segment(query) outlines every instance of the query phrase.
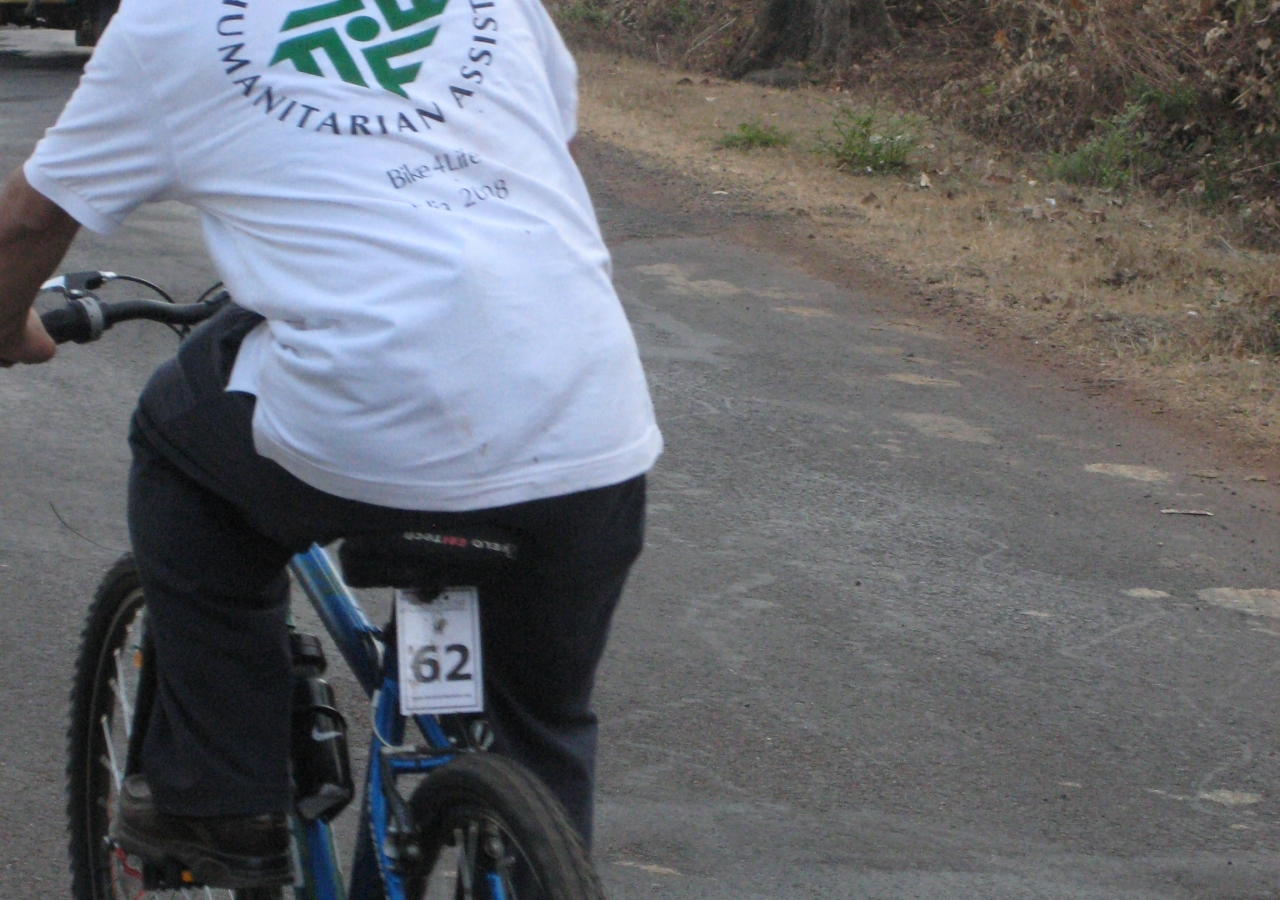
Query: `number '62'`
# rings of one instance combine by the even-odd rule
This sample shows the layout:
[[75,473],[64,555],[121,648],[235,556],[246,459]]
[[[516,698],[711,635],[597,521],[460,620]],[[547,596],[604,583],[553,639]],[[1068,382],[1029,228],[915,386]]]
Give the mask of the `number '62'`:
[[[411,666],[416,681],[420,683],[433,683],[440,678],[441,666],[436,645],[429,644],[421,647],[414,654]],[[456,654],[457,661],[445,676],[445,681],[465,681],[472,680],[471,673],[461,671],[469,662],[469,649],[463,644],[452,644],[445,647],[445,654]]]

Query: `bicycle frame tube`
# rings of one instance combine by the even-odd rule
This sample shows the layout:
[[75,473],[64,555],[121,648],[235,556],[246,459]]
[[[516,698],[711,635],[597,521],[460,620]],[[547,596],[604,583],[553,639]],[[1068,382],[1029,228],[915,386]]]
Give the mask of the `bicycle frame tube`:
[[[382,632],[371,624],[324,549],[315,545],[293,558],[289,567],[355,676],[373,700],[373,731],[365,791],[365,806],[360,824],[349,894],[343,891],[340,869],[328,824],[319,821],[305,825],[299,851],[304,881],[298,896],[311,900],[405,900],[401,878],[392,871],[388,838],[389,811],[383,781],[382,753],[398,746],[404,741],[405,721],[399,710],[398,664],[394,644],[382,645]],[[392,774],[423,773],[446,763],[451,755],[388,759]],[[450,742],[433,716],[415,716],[413,720],[431,748],[450,749]]]
[[301,826],[301,833],[296,835],[297,859],[303,879],[301,884],[295,886],[294,897],[298,900],[348,900],[338,863],[338,857],[331,830],[327,823],[316,821]]
[[372,695],[381,680],[379,644],[380,632],[368,619],[351,591],[347,588],[327,552],[316,544],[296,556],[290,563],[290,569],[351,669],[367,694]]
[[[404,900],[403,880],[393,872],[393,862],[387,853],[391,813],[386,798],[382,754],[395,749],[403,742],[406,722],[399,709],[398,664],[394,647],[387,647],[384,653],[382,686],[374,702],[374,729],[366,791],[367,801],[367,825],[371,839],[367,845],[374,850],[357,863],[352,878],[352,900],[363,900],[356,888],[362,889],[379,875],[387,900]],[[387,768],[393,775],[425,773],[453,759],[451,755],[389,758]],[[436,720],[429,716],[414,716],[415,723],[432,749],[449,749],[449,742]],[[383,896],[372,892],[369,897]]]

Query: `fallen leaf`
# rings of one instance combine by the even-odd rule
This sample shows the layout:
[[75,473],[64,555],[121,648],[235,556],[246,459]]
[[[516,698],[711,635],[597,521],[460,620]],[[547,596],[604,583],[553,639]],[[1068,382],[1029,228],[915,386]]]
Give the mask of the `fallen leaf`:
[[648,864],[624,860],[618,860],[615,864],[620,866],[637,869],[653,875],[680,876],[679,872],[671,868],[654,864]]
[[917,386],[941,387],[946,388],[957,388],[961,386],[958,382],[946,379],[936,378],[915,373],[891,373],[883,376],[885,379]]
[[1256,793],[1224,790],[1214,790],[1200,793],[1196,795],[1196,799],[1212,802],[1229,807],[1255,804],[1261,802],[1262,796]]
[[1280,591],[1264,588],[1245,589],[1225,587],[1198,590],[1197,595],[1200,600],[1225,608],[1234,610],[1248,615],[1273,618],[1280,618]]
[[833,313],[824,309],[809,307],[795,306],[797,307],[779,307],[772,310],[774,312],[796,315],[804,318],[821,317],[832,317]]
[[1153,467],[1107,463],[1092,463],[1084,467],[1087,472],[1125,478],[1148,483],[1155,483],[1167,481],[1169,477],[1168,473]]

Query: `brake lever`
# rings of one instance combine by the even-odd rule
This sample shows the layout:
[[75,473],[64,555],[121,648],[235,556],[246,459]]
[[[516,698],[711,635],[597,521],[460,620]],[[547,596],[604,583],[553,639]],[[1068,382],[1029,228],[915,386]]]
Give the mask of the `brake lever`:
[[115,272],[95,271],[65,273],[49,280],[42,284],[40,290],[44,292],[57,293],[67,297],[76,296],[96,290],[109,281],[115,280],[119,277]]

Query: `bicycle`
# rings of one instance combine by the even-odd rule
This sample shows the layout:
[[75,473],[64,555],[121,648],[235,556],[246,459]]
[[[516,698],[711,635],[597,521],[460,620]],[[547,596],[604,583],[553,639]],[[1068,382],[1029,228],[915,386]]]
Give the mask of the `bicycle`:
[[[355,793],[346,756],[345,724],[322,677],[326,664],[319,639],[296,631],[291,634],[295,668],[293,858],[295,900],[412,900],[449,894],[458,900],[603,900],[603,889],[579,837],[556,800],[537,778],[515,762],[487,752],[493,733],[477,708],[484,695],[478,637],[478,590],[481,576],[519,564],[520,535],[485,527],[434,533],[391,534],[344,541],[339,550],[342,572],[323,548],[314,545],[290,561],[291,573],[371,703],[372,736],[350,880],[345,885],[330,823]],[[115,796],[124,777],[135,772],[155,684],[142,587],[128,553],[109,570],[96,592],[83,632],[71,700],[68,773],[68,809],[73,896],[78,900],[117,900],[168,896],[270,900],[284,897],[284,888],[210,888],[218,873],[192,871],[180,860],[142,861],[127,854],[110,839]],[[83,272],[53,278],[43,289],[63,295],[66,304],[41,316],[56,343],[96,341],[117,322],[142,319],[165,323],[183,337],[192,326],[214,315],[231,301],[218,284],[190,304],[178,304],[150,281],[107,272]],[[383,629],[373,626],[349,588],[395,588],[392,618]],[[164,299],[104,302],[94,292],[109,281],[139,283]],[[423,742],[406,743],[406,724],[413,721]],[[420,779],[407,799],[398,785],[411,777]]]

